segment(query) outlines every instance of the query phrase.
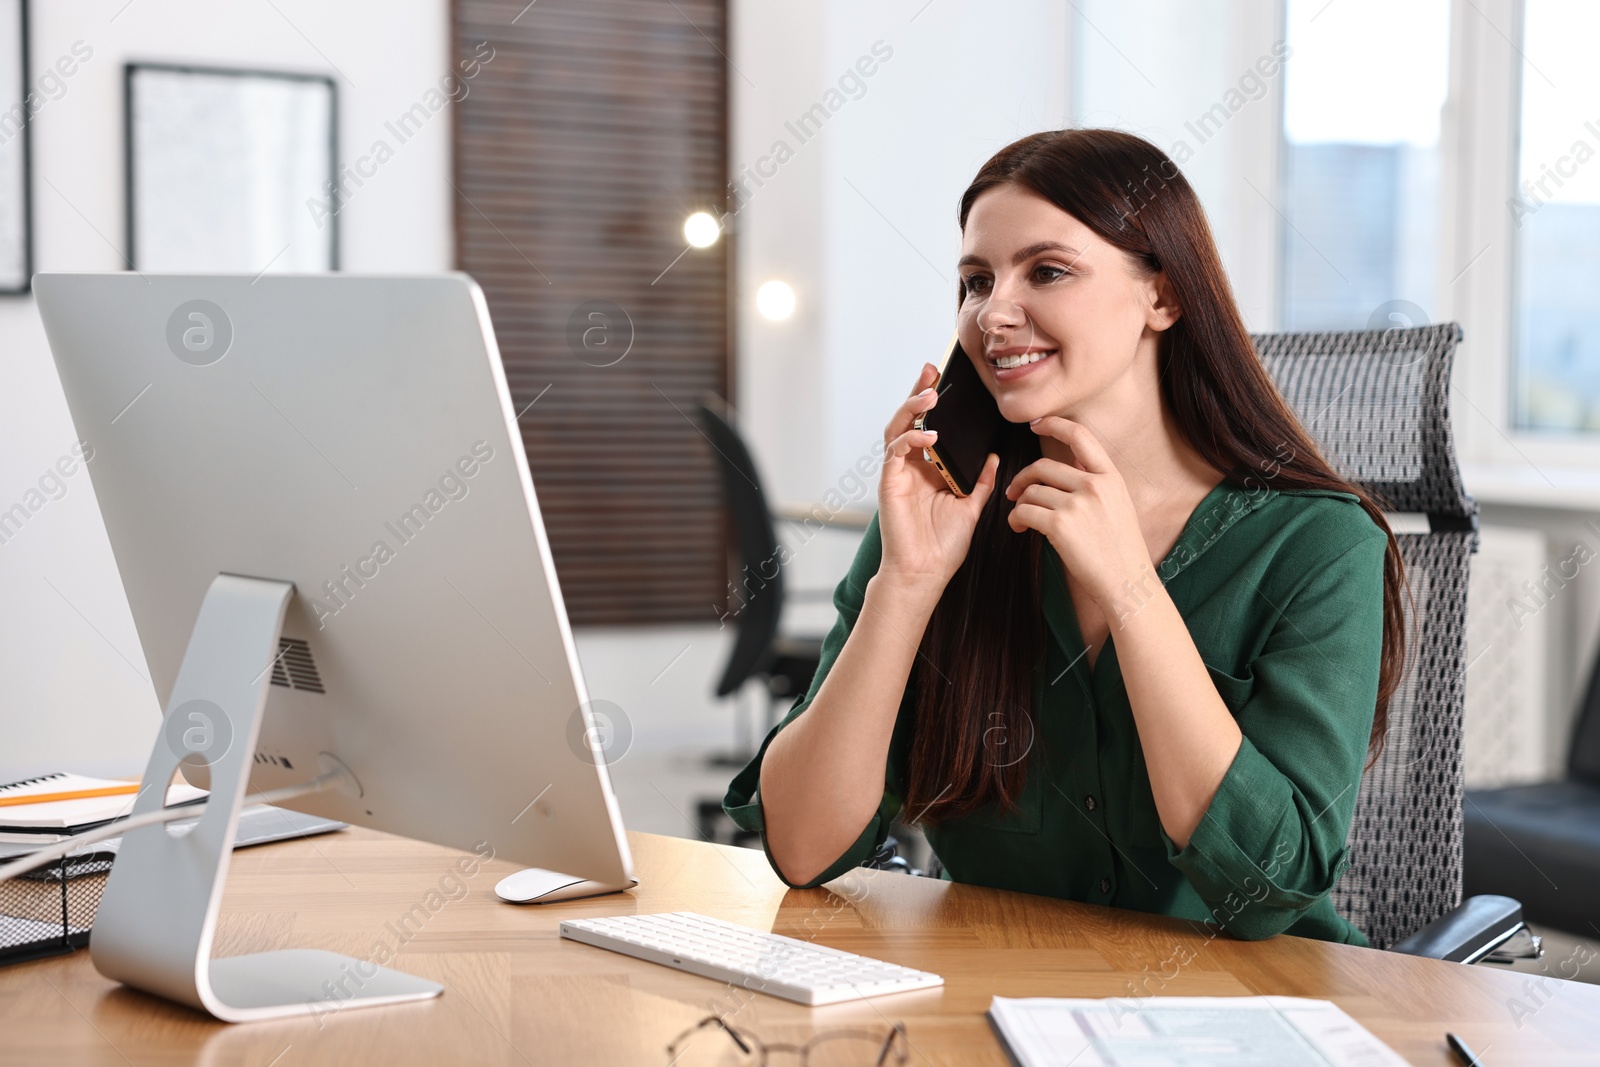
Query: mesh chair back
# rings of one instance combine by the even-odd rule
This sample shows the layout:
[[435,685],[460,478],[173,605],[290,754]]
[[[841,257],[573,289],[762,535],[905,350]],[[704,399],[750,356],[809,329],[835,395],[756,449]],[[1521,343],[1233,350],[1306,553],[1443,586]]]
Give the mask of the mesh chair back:
[[1463,333],[1457,323],[1383,331],[1255,335],[1253,340],[1269,374],[1332,465],[1392,512],[1426,513],[1430,532],[1397,534],[1414,600],[1406,605],[1407,662],[1402,681],[1390,703],[1387,741],[1379,759],[1364,775],[1350,832],[1351,866],[1332,893],[1336,908],[1379,948],[1387,948],[1460,903],[1462,870],[1463,734],[1468,557],[1476,548],[1477,506],[1462,486],[1450,428],[1448,402],[1454,350]]
[[777,534],[753,458],[719,398],[709,393],[696,410],[702,430],[716,454],[739,551],[740,571],[730,596],[729,610],[735,614],[737,633],[734,646],[716,689],[717,697],[726,697],[739,689],[755,672],[767,654],[779,627],[783,598],[783,585]]

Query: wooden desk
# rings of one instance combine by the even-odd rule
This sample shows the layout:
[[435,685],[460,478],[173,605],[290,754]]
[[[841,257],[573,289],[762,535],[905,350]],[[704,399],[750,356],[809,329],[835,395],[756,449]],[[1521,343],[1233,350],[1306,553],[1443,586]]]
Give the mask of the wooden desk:
[[[230,1026],[109,982],[93,969],[87,952],[0,969],[0,1064],[250,1064],[267,1067],[307,1064],[665,1064],[664,1045],[682,1030],[717,1008],[768,1040],[794,1039],[820,1027],[905,1021],[915,1064],[1006,1065],[1007,1061],[983,1016],[991,996],[1290,995],[1332,999],[1415,1064],[1450,1065],[1444,1031],[1460,1033],[1493,1066],[1600,1063],[1600,988],[1282,936],[1264,942],[1239,942],[1181,921],[866,869],[852,872],[828,889],[787,891],[758,852],[639,833],[630,834],[641,885],[631,893],[545,906],[510,906],[493,897],[494,882],[516,868],[500,860],[485,864],[460,890],[448,880],[460,853],[356,828],[344,833],[237,852],[219,925],[218,956],[302,945],[371,958],[375,942],[396,946],[395,923],[419,904],[425,914],[393,965],[446,984],[442,998],[421,1004],[351,1010],[321,1018]],[[940,973],[945,988],[811,1009],[558,938],[561,918],[674,910],[695,911]]]

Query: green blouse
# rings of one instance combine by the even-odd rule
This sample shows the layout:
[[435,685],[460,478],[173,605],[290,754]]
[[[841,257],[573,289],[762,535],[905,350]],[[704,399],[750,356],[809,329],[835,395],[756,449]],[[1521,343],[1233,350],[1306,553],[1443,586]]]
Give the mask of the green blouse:
[[[1242,745],[1185,848],[1177,848],[1160,825],[1112,634],[1090,670],[1058,555],[1045,543],[1042,607],[1052,638],[1035,690],[1035,722],[1045,744],[1027,745],[1028,772],[1019,807],[1002,817],[995,806],[924,829],[950,880],[1214,922],[1239,938],[1264,938],[1281,932],[1365,946],[1365,936],[1335,911],[1328,894],[1349,863],[1346,847],[1374,713],[1380,665],[1385,535],[1349,493],[1244,488],[1225,480],[1200,501],[1158,572],[1243,735]],[[824,643],[819,669],[809,688],[730,784],[722,805],[738,827],[758,832],[769,859],[758,787],[761,761],[775,734],[807,709],[850,633],[883,550],[875,517],[833,599],[839,614]],[[897,714],[879,811],[843,855],[804,887],[820,885],[863,863],[882,843],[900,807],[914,710],[907,698]]]

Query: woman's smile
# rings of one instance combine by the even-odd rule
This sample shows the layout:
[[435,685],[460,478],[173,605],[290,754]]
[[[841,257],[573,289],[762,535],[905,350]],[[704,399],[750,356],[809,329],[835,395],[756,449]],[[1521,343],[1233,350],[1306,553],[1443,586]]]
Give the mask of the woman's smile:
[[1028,348],[1013,346],[998,348],[986,353],[985,360],[998,383],[1009,383],[1030,374],[1057,356],[1057,349],[1036,347]]

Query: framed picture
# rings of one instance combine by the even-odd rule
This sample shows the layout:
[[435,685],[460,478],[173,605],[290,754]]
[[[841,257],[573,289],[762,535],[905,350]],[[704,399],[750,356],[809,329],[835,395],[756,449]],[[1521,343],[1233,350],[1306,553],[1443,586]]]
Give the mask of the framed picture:
[[338,268],[338,219],[342,195],[338,185],[336,87],[331,78],[314,75],[130,62],[125,69],[125,124],[128,248],[133,268],[140,271],[249,273],[329,271]]
[[29,159],[31,114],[28,90],[27,36],[27,0],[0,0],[0,293],[27,293],[32,282]]

